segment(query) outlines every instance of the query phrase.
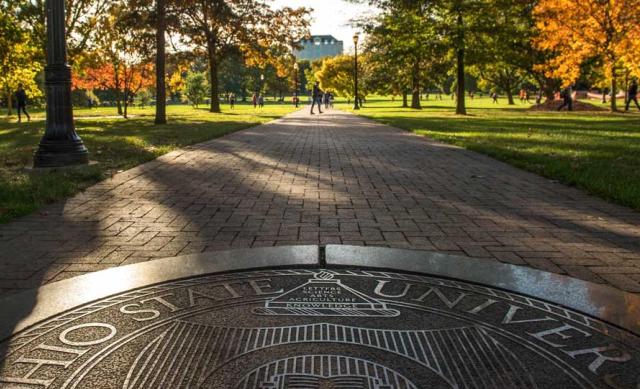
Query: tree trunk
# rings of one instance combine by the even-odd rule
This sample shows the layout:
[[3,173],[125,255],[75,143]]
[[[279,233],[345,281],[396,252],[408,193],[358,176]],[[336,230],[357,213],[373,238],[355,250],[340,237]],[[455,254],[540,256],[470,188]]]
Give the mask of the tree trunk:
[[554,101],[555,97],[555,95],[553,91],[551,89],[547,88],[545,91],[545,100],[548,101]]
[[616,99],[617,91],[617,74],[615,66],[615,61],[612,61],[611,70],[611,74],[612,78],[611,83],[611,108],[610,108],[612,112],[616,112],[617,110],[617,97]]
[[458,11],[457,25],[459,32],[457,54],[457,91],[456,114],[461,115],[466,115],[465,98],[465,79],[464,56],[465,53],[464,48],[464,35],[463,30],[464,26],[463,23],[462,12]]
[[416,109],[421,109],[420,95],[419,64],[416,60],[413,66],[412,77],[412,97],[411,108]]
[[404,108],[408,108],[408,93],[405,91],[403,91],[403,103],[402,107]]
[[156,32],[156,99],[155,124],[166,124],[166,96],[165,73],[165,42],[166,18],[165,0],[156,0],[157,25]]
[[628,102],[629,97],[628,93],[629,87],[629,70],[627,69],[625,73],[624,92],[624,103]]
[[129,95],[126,87],[125,85],[124,98],[124,109],[123,116],[126,120],[128,118],[127,114],[128,110],[127,108],[128,108]]
[[209,59],[210,81],[210,112],[217,113],[221,113],[220,104],[218,90],[219,86],[218,79],[218,68],[217,59],[215,53],[215,47],[211,47],[213,43],[209,43]]
[[464,48],[457,49],[457,80],[456,103],[456,114],[461,115],[466,115],[465,96],[465,81],[464,58]]
[[510,87],[507,89],[508,105],[515,105],[513,94],[513,93]]
[[553,86],[546,80],[543,79],[538,81],[540,86],[540,102],[537,103],[539,104],[541,103],[542,96],[544,96],[546,102],[554,101],[555,99],[555,95]]
[[10,116],[13,114],[13,94],[11,90],[7,90],[7,115]]
[[119,69],[118,67],[114,67],[115,72],[114,73],[115,88],[115,92],[117,111],[118,115],[123,115],[121,100],[120,82],[119,75]]

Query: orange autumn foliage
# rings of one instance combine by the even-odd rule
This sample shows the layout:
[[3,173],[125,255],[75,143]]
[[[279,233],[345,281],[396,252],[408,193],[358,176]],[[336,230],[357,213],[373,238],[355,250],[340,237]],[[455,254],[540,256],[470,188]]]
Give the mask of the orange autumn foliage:
[[116,64],[105,63],[96,67],[90,67],[85,69],[80,73],[74,73],[72,79],[72,87],[75,89],[84,89],[88,90],[97,89],[110,89],[122,92],[126,89],[134,93],[143,88],[152,87],[155,82],[153,64],[136,64],[130,65],[121,63]]
[[[616,78],[621,67],[627,68],[638,67],[640,48],[638,41],[640,37],[640,0],[540,0],[534,11],[539,35],[535,42],[539,49],[551,51],[555,55],[545,64],[538,65],[540,69],[544,69],[549,77],[556,77],[562,79],[565,86],[573,83],[580,77],[580,66],[588,59],[597,58],[602,62],[603,73],[611,83],[612,90],[616,89]],[[615,99],[612,99],[612,108],[615,109]]]

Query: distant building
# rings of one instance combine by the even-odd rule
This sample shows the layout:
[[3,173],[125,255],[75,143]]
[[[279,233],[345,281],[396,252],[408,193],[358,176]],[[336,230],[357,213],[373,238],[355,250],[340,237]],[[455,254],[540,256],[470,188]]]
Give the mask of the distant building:
[[331,35],[314,35],[307,39],[302,41],[299,43],[303,46],[301,50],[296,51],[296,57],[300,60],[309,60],[311,61],[343,54],[343,41],[340,41]]

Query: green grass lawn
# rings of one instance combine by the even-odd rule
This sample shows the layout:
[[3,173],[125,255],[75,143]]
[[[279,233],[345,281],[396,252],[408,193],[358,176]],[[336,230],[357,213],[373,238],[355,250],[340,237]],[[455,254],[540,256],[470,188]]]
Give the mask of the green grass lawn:
[[223,105],[223,114],[212,114],[203,106],[198,109],[181,105],[169,105],[168,110],[169,125],[153,126],[154,108],[130,108],[129,113],[131,117],[127,119],[117,117],[115,107],[104,107],[92,109],[81,108],[75,110],[76,128],[90,152],[90,159],[100,163],[89,167],[51,171],[26,171],[25,167],[31,165],[33,154],[43,133],[44,115],[42,111],[34,111],[31,122],[18,124],[16,116],[0,116],[0,223],[34,211],[44,204],[69,196],[109,176],[115,172],[133,167],[180,147],[218,137],[228,133],[272,120],[294,110],[291,104],[268,104],[262,109],[255,109],[250,105],[238,104],[233,112]]
[[[633,113],[583,112],[536,112],[525,109],[530,106],[516,101],[516,106],[508,106],[504,98],[497,104],[493,104],[489,98],[467,100],[469,116],[455,116],[452,102],[446,95],[443,101],[423,101],[423,110],[400,108],[402,101],[379,98],[370,100],[359,114],[384,123],[485,154],[518,167],[587,191],[610,201],[640,210],[640,115],[636,109]],[[350,110],[351,106],[343,103],[337,106]]]

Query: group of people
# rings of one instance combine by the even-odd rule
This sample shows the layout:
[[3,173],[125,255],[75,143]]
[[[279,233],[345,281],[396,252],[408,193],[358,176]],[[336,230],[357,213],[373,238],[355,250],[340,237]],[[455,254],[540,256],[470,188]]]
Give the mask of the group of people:
[[[324,105],[325,109],[333,108],[333,104],[334,98],[333,94],[327,91],[323,92],[319,86],[319,82],[316,81],[314,84],[311,95],[312,100],[310,114],[315,114],[314,111],[315,106],[317,105],[319,113],[322,114],[322,105]],[[297,102],[296,105],[297,108]]]
[[[314,109],[317,105],[320,114],[323,113],[322,106],[326,109],[333,108],[334,97],[332,93],[322,91],[319,86],[319,82],[316,81],[313,86],[311,97],[311,107],[310,114],[315,114]],[[18,123],[22,122],[22,114],[24,114],[29,122],[31,117],[27,111],[27,95],[22,84],[19,84],[18,88],[14,94],[15,103],[18,113]],[[628,111],[632,102],[634,102],[639,111],[640,105],[638,101],[638,83],[635,79],[630,82],[627,92],[627,98],[625,104],[625,111]],[[573,108],[573,94],[571,88],[569,87],[564,89],[559,93],[563,103],[559,106],[558,110],[562,110],[566,107],[570,112]],[[254,108],[264,108],[264,96],[255,92],[252,97],[252,101]],[[528,102],[530,98],[529,91],[521,89],[519,93],[520,102]],[[229,93],[228,98],[231,110],[235,108],[236,98],[235,93]],[[293,102],[297,109],[300,101],[299,97],[296,92],[293,97]],[[498,95],[495,91],[489,95],[493,99],[493,103],[498,103]]]
[[530,93],[529,91],[525,89],[521,89],[519,92],[519,98],[522,103],[530,103]]
[[264,106],[264,97],[262,94],[254,93],[252,97],[252,103],[254,108],[259,107],[259,108],[263,108]]

